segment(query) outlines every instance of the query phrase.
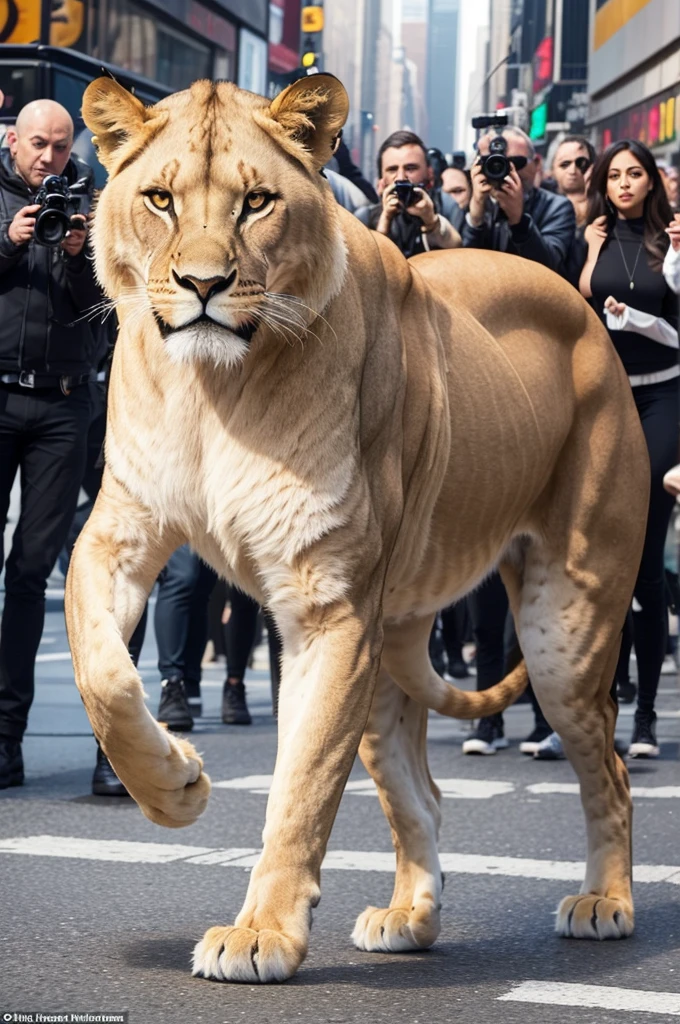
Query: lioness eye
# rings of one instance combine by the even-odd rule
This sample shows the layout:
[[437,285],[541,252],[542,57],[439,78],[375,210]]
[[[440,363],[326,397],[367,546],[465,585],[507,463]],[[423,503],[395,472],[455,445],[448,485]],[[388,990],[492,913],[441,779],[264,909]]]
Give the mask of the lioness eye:
[[155,208],[159,210],[165,211],[169,209],[171,204],[171,197],[169,193],[163,191],[156,190],[145,193]]
[[270,197],[264,192],[251,192],[246,198],[246,206],[251,211],[256,211],[262,209],[268,201]]

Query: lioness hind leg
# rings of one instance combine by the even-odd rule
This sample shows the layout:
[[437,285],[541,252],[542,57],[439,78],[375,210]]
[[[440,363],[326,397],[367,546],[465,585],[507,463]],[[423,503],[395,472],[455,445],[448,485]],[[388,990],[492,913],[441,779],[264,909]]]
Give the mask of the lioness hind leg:
[[402,952],[430,947],[440,932],[440,905],[442,885],[437,846],[440,819],[439,793],[430,776],[426,756],[427,709],[408,698],[391,679],[385,670],[380,670],[368,721],[359,750],[361,759],[377,785],[380,801],[391,828],[397,859],[394,891],[389,908],[368,907],[358,918],[352,935],[353,943],[361,950],[384,952]]
[[610,694],[620,643],[620,626],[626,607],[618,607],[624,595],[588,593],[588,588],[576,587],[558,561],[551,561],[536,543],[527,554],[517,620],[519,638],[535,693],[551,726],[561,737],[565,752],[579,778],[587,831],[587,871],[580,894],[564,898],[557,911],[556,932],[565,937],[599,939],[628,937],[633,931],[634,917],[631,887],[631,839],[632,811],[627,770],[613,748],[617,708]]

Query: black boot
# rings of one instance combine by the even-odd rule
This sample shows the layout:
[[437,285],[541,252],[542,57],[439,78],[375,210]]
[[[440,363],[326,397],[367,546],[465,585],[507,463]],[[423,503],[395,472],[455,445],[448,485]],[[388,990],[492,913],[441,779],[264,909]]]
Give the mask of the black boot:
[[4,738],[0,738],[0,789],[23,785],[24,779],[24,772],[21,745],[21,741]]
[[115,773],[108,759],[98,743],[97,746],[97,756],[96,765],[92,779],[92,795],[123,797],[128,796],[128,792]]
[[167,725],[169,730],[185,732],[192,731],[194,723],[183,680],[175,677],[162,681],[161,695],[157,717],[158,721]]
[[245,687],[242,681],[232,683],[226,681],[223,688],[222,709],[222,721],[226,724],[250,725],[252,720],[245,700]]

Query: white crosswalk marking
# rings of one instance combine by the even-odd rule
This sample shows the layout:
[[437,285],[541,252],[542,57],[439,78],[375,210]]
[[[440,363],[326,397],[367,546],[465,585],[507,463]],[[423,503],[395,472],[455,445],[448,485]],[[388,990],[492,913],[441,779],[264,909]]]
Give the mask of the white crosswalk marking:
[[[631,794],[633,798],[655,799],[675,799],[680,798],[680,786],[665,786],[653,787],[631,786]],[[539,795],[554,794],[560,794],[579,795],[579,787],[577,783],[539,783],[526,786],[528,792]]]
[[[454,799],[489,799],[495,796],[510,794],[516,790],[513,782],[493,780],[449,779],[435,779],[444,797]],[[211,783],[214,789],[244,790],[254,794],[268,794],[272,781],[272,775],[254,775],[220,781]],[[344,791],[352,795],[367,796],[378,796],[372,779],[349,780]]]
[[[156,864],[182,862],[203,866],[252,867],[259,858],[260,850],[253,848],[212,848],[187,845],[87,839],[61,836],[40,835],[0,839],[0,854]],[[585,871],[584,862],[558,861],[443,852],[440,856],[442,870],[454,874],[498,876],[555,881],[581,882]],[[327,853],[323,866],[327,870],[395,872],[394,852],[332,850]],[[680,865],[635,865],[634,881],[638,883],[665,883],[680,885]]]
[[[515,793],[518,787],[512,782],[497,780],[477,780],[465,778],[439,778],[434,780],[439,787],[444,798],[455,799],[484,800],[499,796],[505,796]],[[214,789],[241,790],[254,794],[267,795],[271,787],[272,775],[251,775],[211,783]],[[542,782],[525,786],[525,792],[534,795],[579,795],[579,787],[577,782],[564,783]],[[633,786],[630,791],[634,799],[680,799],[680,786],[663,786],[653,787]],[[375,785],[370,778],[348,781],[345,792],[352,795],[365,796],[377,796]]]
[[498,1001],[509,1001],[559,1006],[583,1007],[636,1012],[643,1012],[671,1016],[680,1016],[680,993],[637,990],[605,986],[537,981],[527,981],[520,984],[508,993],[498,997]]

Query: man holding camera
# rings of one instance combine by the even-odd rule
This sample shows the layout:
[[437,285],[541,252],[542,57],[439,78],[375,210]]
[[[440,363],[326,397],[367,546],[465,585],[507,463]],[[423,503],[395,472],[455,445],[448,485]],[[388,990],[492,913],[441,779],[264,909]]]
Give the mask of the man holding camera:
[[370,228],[390,238],[407,258],[422,252],[438,249],[455,248],[462,243],[455,225],[462,224],[462,216],[456,203],[439,189],[434,189],[434,176],[424,144],[417,135],[408,131],[398,131],[389,136],[380,147],[377,160],[379,178],[377,188],[381,203],[356,211],[357,217]]
[[478,142],[479,158],[471,168],[472,196],[461,234],[464,246],[490,249],[517,255],[541,263],[559,273],[564,274],[575,231],[574,208],[568,199],[534,187],[536,157],[532,141],[522,130],[506,126],[501,133],[485,134]]
[[[14,478],[20,470],[21,509],[5,571],[5,601],[0,630],[0,788],[23,784],[21,743],[34,693],[34,665],[44,621],[46,583],[73,518],[85,465],[90,409],[88,382],[91,378],[92,338],[85,313],[102,299],[86,249],[87,224],[69,190],[90,170],[70,158],[74,127],[67,110],[51,100],[38,100],[24,107],[7,133],[8,146],[0,157],[0,520],[4,529]],[[91,199],[91,180],[79,186]]]

